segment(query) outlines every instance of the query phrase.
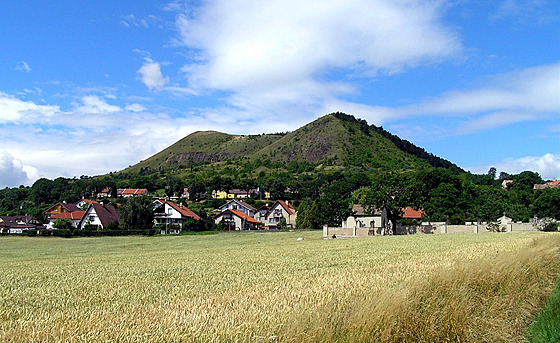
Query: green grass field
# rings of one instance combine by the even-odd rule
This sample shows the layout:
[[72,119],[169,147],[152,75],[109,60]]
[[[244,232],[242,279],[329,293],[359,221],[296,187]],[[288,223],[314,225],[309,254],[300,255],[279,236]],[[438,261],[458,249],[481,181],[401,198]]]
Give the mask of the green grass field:
[[200,236],[60,238],[0,237],[0,342],[39,341],[89,342],[94,341],[197,342],[222,341],[259,342],[380,341],[393,342],[412,341],[416,342],[461,341],[522,342],[527,328],[552,291],[560,275],[560,235],[543,233],[517,234],[426,235],[323,240],[320,232],[298,233],[237,233]]

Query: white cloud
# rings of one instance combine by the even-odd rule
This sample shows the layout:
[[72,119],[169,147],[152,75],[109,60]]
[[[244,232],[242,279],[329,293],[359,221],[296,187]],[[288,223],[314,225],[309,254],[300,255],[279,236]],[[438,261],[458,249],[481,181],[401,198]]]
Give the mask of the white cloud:
[[56,113],[60,111],[58,106],[51,106],[37,105],[31,102],[26,102],[4,93],[0,92],[0,124],[3,124],[12,122],[16,123],[23,122],[35,122],[39,119],[46,119],[53,116]]
[[[458,123],[447,128],[448,134],[467,134],[500,127],[521,122],[540,120],[548,120],[557,118],[560,112],[560,63],[548,65],[543,65],[496,76],[486,81],[487,86],[466,90],[449,92],[422,102],[401,107],[385,108],[378,109],[387,120],[394,119],[412,118],[422,116],[434,116],[453,117]],[[371,115],[368,119],[377,115]]]
[[294,0],[281,0],[258,2],[247,0],[213,1],[197,11],[195,17],[179,16],[177,22],[184,44],[189,47],[199,49],[204,59],[201,63],[192,63],[186,69],[191,85],[196,86],[230,90],[267,88],[300,82],[305,79],[312,79],[319,73],[327,71],[331,68],[346,68],[348,73],[375,74],[380,71],[393,72],[424,62],[448,58],[462,48],[454,34],[438,23],[439,8],[433,4],[422,4],[414,1],[354,0],[323,1],[313,0],[303,2]]
[[158,90],[162,88],[165,84],[169,82],[169,77],[163,77],[161,70],[160,64],[151,60],[147,58],[145,63],[142,66],[137,72],[141,77],[142,82],[151,90],[155,89]]
[[[296,119],[317,117],[327,104],[343,104],[348,107],[361,106],[340,99],[354,91],[351,80],[374,75],[395,73],[423,64],[429,64],[456,57],[463,48],[455,33],[440,22],[441,8],[434,2],[371,0],[298,1],[294,0],[253,1],[249,0],[223,0],[204,3],[198,8],[183,9],[176,22],[182,44],[189,49],[188,62],[182,69],[189,83],[185,93],[202,93],[215,90],[226,91],[229,95],[223,99],[233,113],[256,117],[280,112],[289,113]],[[181,7],[174,3],[172,7],[175,11]],[[299,106],[295,113],[288,110]]]
[[105,101],[99,97],[93,95],[83,96],[81,100],[83,104],[76,109],[79,112],[93,114],[106,113],[117,112],[121,110],[118,106],[110,105]]
[[130,104],[126,106],[125,105],[125,110],[131,112],[142,112],[146,110],[146,108],[140,104],[134,103],[135,104]]
[[35,177],[34,168],[28,166],[24,166],[20,160],[14,158],[9,152],[5,150],[0,148],[0,188],[9,187],[24,184],[28,184],[31,178]]
[[544,180],[551,180],[560,179],[560,155],[556,155],[548,153],[542,156],[531,156],[514,159],[509,159],[490,165],[485,165],[469,167],[465,168],[475,173],[486,173],[491,166],[495,167],[499,172],[503,171],[510,174],[517,174],[521,172],[529,170],[539,173]]
[[17,71],[18,70],[23,71],[27,73],[29,73],[31,70],[28,63],[24,61],[23,61],[15,67]]

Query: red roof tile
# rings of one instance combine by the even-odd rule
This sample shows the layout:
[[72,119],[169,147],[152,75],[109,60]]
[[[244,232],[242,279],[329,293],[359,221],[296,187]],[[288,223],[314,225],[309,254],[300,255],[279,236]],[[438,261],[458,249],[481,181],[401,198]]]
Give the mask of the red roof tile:
[[192,218],[196,220],[200,220],[201,218],[195,213],[186,207],[181,204],[177,204],[173,202],[169,201],[163,201],[164,205],[166,203],[173,208],[182,214],[183,216]]
[[403,214],[402,218],[405,219],[421,219],[424,212],[422,209],[418,210],[416,210],[410,207],[407,207],[402,209]]
[[80,211],[66,212],[53,214],[49,215],[51,220],[56,219],[64,219],[77,220],[81,220],[84,215],[86,211],[84,211],[78,210]]
[[222,214],[228,212],[229,212],[247,221],[253,223],[257,224],[261,223],[257,220],[253,218],[242,212],[235,210],[234,210],[229,209],[223,212],[222,213]]

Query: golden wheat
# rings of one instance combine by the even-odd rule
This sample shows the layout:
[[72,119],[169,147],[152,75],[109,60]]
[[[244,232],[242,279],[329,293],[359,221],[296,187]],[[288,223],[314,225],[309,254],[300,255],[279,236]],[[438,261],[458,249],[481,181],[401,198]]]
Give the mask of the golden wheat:
[[[142,342],[238,342],[403,341],[521,341],[523,331],[552,288],[560,273],[559,249],[560,235],[542,233],[526,234],[433,235],[325,240],[316,232],[305,233],[247,234],[223,234],[211,236],[151,237],[121,237],[53,239],[2,237],[0,244],[0,341],[54,341],[84,342],[99,341]],[[305,241],[295,241],[302,235]]]

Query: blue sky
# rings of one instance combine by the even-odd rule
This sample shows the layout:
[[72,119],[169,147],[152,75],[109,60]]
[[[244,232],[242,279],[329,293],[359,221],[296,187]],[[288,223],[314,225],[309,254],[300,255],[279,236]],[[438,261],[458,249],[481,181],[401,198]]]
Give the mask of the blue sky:
[[367,120],[473,172],[484,173],[492,166],[512,174],[531,169],[547,179],[560,179],[560,2],[539,0],[470,1],[360,0],[255,1],[247,0],[183,1],[0,1],[0,137],[0,187],[30,185],[39,177],[51,178],[101,174],[122,169],[148,157],[196,130],[216,130],[233,134],[246,134],[291,131],[330,112],[342,111]]

